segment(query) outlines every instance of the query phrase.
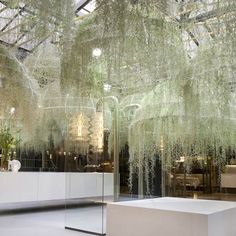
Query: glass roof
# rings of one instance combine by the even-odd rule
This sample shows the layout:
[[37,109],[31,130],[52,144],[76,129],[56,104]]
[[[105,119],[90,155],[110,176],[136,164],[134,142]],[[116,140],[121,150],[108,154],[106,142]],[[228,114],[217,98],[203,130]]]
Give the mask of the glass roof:
[[[171,0],[157,0],[156,3],[163,11],[170,20],[178,22],[184,27],[183,39],[186,43],[186,48],[189,52],[190,57],[194,56],[199,45],[209,43],[217,32],[219,25],[219,19],[215,18],[220,14],[213,12],[218,1],[214,0],[194,0],[196,1],[188,0],[189,1]],[[14,0],[7,0],[3,1],[0,1],[0,41],[5,44],[28,51],[32,51],[45,40],[48,38],[38,40],[33,34],[34,25],[28,26],[26,29],[22,30],[22,22],[25,17],[34,17],[34,9],[31,9],[21,1],[16,6],[13,4]],[[79,17],[83,17],[93,12],[96,8],[96,0],[74,0],[75,10],[75,16]],[[226,6],[222,5],[222,9]],[[165,5],[165,11],[164,9],[163,5]]]
[[[40,45],[44,41],[48,38],[40,39],[40,40],[33,36],[34,29],[34,25],[30,26],[27,26],[27,29],[22,30],[22,23],[25,17],[27,18],[34,17],[34,13],[32,9],[30,9],[25,5],[23,1],[18,2],[17,6],[14,5],[11,0],[7,0],[5,1],[0,1],[0,42],[6,45],[13,46],[24,50],[28,52],[32,51]],[[96,0],[75,0],[75,16],[81,17],[86,15],[94,11],[96,7]]]

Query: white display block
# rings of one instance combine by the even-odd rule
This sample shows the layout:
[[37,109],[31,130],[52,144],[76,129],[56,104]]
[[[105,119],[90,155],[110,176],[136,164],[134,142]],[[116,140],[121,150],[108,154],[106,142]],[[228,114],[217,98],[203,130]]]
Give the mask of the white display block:
[[76,199],[90,197],[101,197],[102,195],[109,196],[113,196],[113,173],[80,173],[40,172],[19,172],[15,173],[11,172],[0,172],[0,204],[5,203],[33,202],[38,201],[58,200],[71,199]]
[[234,202],[200,200],[173,198],[160,198],[156,199],[150,199],[107,204],[107,236],[156,236],[154,235],[163,236],[236,236],[236,203]]

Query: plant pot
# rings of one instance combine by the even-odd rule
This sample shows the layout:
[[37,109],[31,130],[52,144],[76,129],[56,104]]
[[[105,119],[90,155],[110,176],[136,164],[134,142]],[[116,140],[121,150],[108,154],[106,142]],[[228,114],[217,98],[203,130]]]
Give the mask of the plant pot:
[[9,150],[4,148],[2,149],[1,162],[1,167],[2,171],[8,171],[8,154]]
[[8,171],[8,161],[4,158],[2,158],[1,161],[1,171]]

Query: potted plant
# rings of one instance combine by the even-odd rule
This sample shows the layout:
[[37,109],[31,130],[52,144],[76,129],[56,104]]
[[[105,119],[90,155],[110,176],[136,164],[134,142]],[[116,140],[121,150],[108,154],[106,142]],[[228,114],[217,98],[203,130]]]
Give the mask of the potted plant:
[[15,149],[16,146],[19,141],[20,140],[15,139],[13,135],[11,134],[10,129],[5,127],[6,128],[1,129],[0,134],[0,142],[1,154],[1,169],[3,170],[7,170],[8,168],[8,161],[10,160],[12,149]]

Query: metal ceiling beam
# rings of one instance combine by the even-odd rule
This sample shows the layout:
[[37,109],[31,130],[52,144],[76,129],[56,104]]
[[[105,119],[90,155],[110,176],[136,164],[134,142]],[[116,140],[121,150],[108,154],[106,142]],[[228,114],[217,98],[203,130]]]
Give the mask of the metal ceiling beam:
[[[6,30],[17,17],[17,16],[23,12],[30,13],[28,14],[34,15],[36,14],[32,11],[26,8],[28,6],[26,5],[22,7],[18,7],[19,11],[13,17],[0,31],[2,31],[2,33],[0,33],[0,37],[12,31],[21,26],[21,24],[19,24],[15,26],[10,29]],[[76,12],[74,13],[78,13],[81,9],[83,9],[89,13],[91,13],[86,9],[83,8],[92,0],[81,0],[76,7]],[[24,45],[24,44],[29,42],[33,40],[33,38],[30,39],[17,45],[16,45],[26,34],[27,33],[23,33],[15,40],[14,44],[10,44],[13,46],[19,47]],[[4,6],[5,4],[4,10],[8,8],[8,2],[3,0],[0,0],[0,4],[1,2]],[[43,42],[43,40],[40,41],[40,42],[35,48]],[[0,14],[2,10],[0,10]],[[34,28],[33,26],[31,29]],[[46,38],[48,38],[47,36]]]
[[224,8],[223,8],[219,11],[214,10],[204,13],[198,15],[194,17],[189,18],[188,21],[189,22],[199,23],[203,23],[213,18],[221,17],[234,11],[234,8],[230,7],[226,7]]
[[185,30],[189,35],[190,37],[197,46],[200,46],[200,44],[194,35],[190,30],[186,29]]
[[204,26],[207,30],[210,36],[214,39],[216,38],[216,36],[209,26],[208,27],[207,23],[204,23]]
[[9,8],[6,6],[5,6],[0,10],[0,14],[1,13],[7,9]]
[[[6,42],[0,39],[0,43],[7,47],[12,47],[13,45]],[[19,49],[25,51],[29,53],[30,51],[30,50],[23,48],[19,47]]]
[[41,44],[51,36],[54,35],[52,34],[56,32],[54,31],[51,32],[47,35],[34,46],[35,47],[31,49],[30,52],[32,52],[36,50]]
[[[46,35],[46,36],[41,39],[35,47],[30,50],[31,52],[33,51],[41,44],[52,35],[54,35],[52,34],[56,32],[55,31],[51,31],[51,32]],[[16,45],[14,46],[17,47],[21,47],[21,46],[30,42],[38,38],[35,36],[34,37],[27,39],[27,40]]]
[[83,10],[89,13],[92,13],[90,11],[85,8],[80,9]]
[[20,12],[18,12],[13,16],[9,22],[7,22],[7,24],[1,29],[2,33],[6,28],[7,30],[7,27],[11,25],[11,24],[19,15],[20,14],[25,10],[23,8],[18,11]]
[[17,44],[20,40],[24,38],[24,36],[25,36],[31,32],[32,29],[33,31],[33,29],[37,24],[38,23],[35,23],[30,27],[29,31],[25,32],[27,33],[23,33],[14,41],[13,45]]
[[24,38],[25,35],[26,37],[26,33],[21,34],[18,38],[17,36],[17,38],[14,42],[13,45],[16,45],[20,40]]
[[[18,6],[15,8],[13,9],[20,9],[18,10],[24,9],[22,10],[28,13],[33,14],[35,13],[26,8],[27,5],[29,5],[29,3],[26,3],[23,7],[19,6]],[[1,3],[7,7],[7,8],[12,9],[14,8],[9,7],[8,3],[9,5],[9,2],[2,0],[0,0],[0,4]]]
[[22,26],[24,24],[20,23],[15,26],[7,30],[0,33],[0,37],[1,37],[7,34],[8,33],[9,33],[14,30]]
[[92,1],[90,0],[84,0],[80,1],[78,5],[76,7],[76,13],[77,13],[81,10]]
[[[206,21],[213,18],[222,16],[226,14],[230,11],[228,8],[226,8],[219,12],[217,11],[211,11],[204,13],[198,15],[194,17],[185,19],[176,19],[181,25],[182,21],[183,20],[186,24],[186,22],[191,23],[189,22],[201,23],[201,22],[205,23],[205,21]],[[30,14],[34,14],[35,13],[26,9],[24,5],[24,7],[19,8],[19,12],[15,15],[13,17],[2,29],[1,31],[4,31],[14,20],[20,13],[24,11],[30,13]],[[83,8],[92,1],[90,0],[81,0],[76,7],[76,12],[77,14],[81,9],[87,10]],[[191,31],[187,30],[186,30],[189,35],[196,45],[199,46],[199,43]],[[22,34],[15,42],[16,43],[20,41],[24,36],[26,34]],[[3,4],[7,7],[8,3],[7,1],[0,1]],[[7,33],[19,26],[17,26],[5,32]],[[208,27],[207,29],[210,34],[210,30]],[[215,36],[213,35],[212,35],[213,37]]]
[[[30,51],[27,49],[20,47],[18,49],[17,47],[16,56],[17,58],[22,61],[23,60],[30,54]],[[1,40],[0,39],[0,44],[4,45],[6,47],[11,47],[14,46],[10,44]]]

